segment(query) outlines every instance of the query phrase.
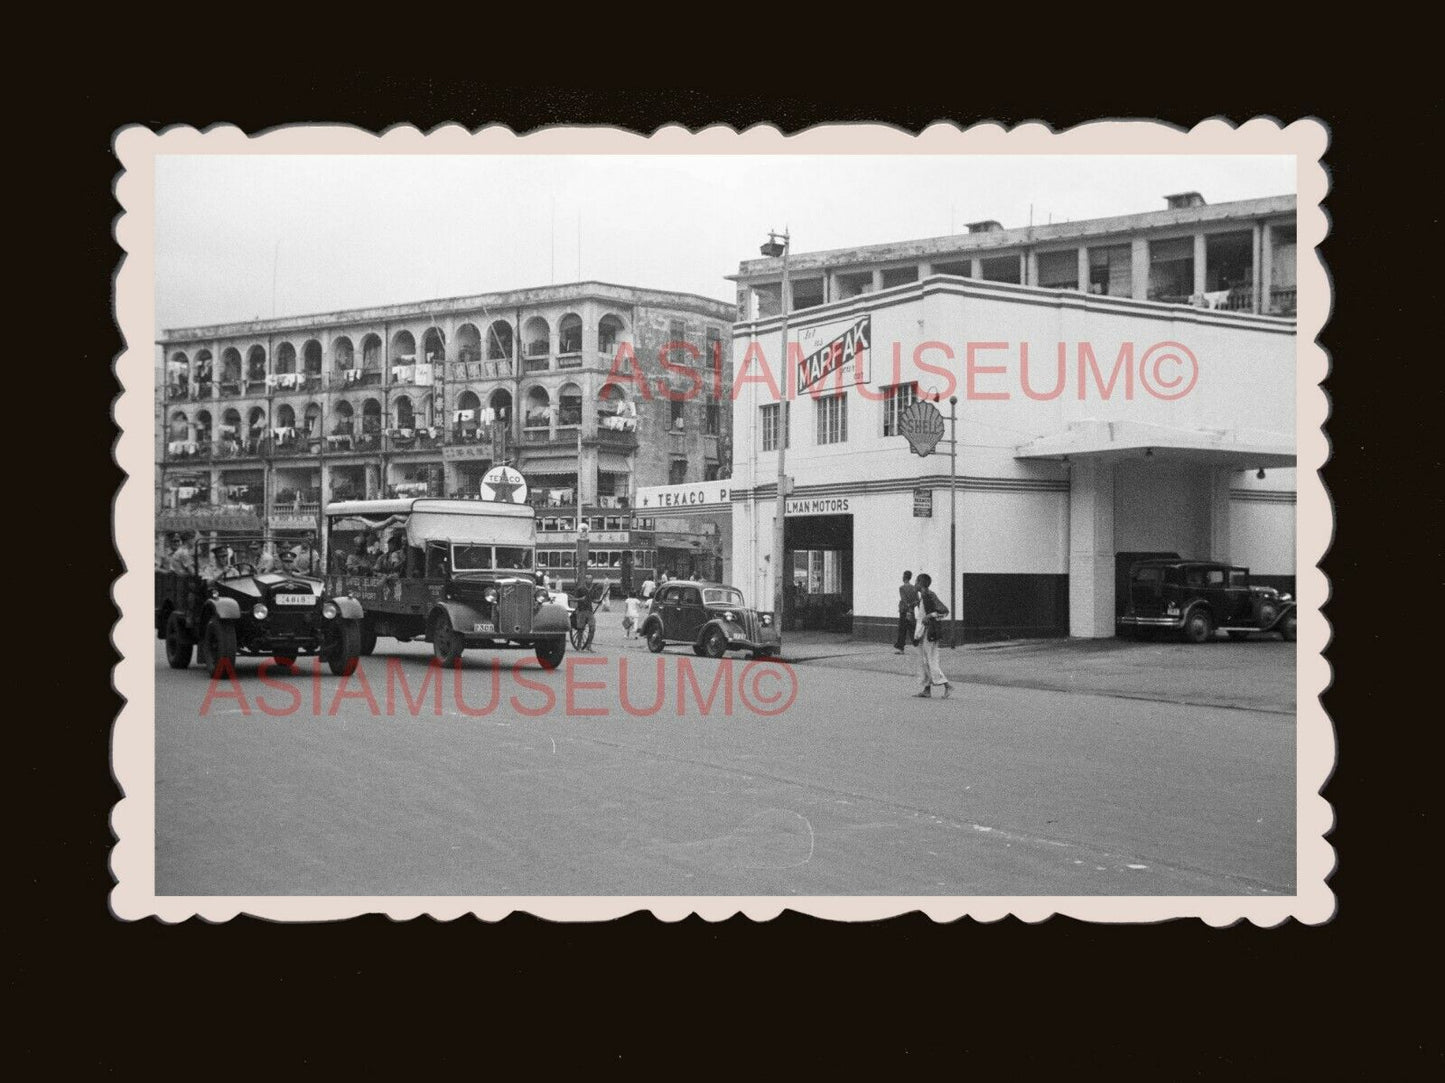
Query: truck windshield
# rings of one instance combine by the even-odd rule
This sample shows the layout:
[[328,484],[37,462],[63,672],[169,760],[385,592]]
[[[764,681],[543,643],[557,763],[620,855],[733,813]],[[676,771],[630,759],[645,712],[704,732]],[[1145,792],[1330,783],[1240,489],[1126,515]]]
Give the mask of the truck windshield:
[[455,572],[494,570],[514,570],[531,571],[533,567],[533,550],[529,547],[495,546],[457,543],[453,545],[452,568]]

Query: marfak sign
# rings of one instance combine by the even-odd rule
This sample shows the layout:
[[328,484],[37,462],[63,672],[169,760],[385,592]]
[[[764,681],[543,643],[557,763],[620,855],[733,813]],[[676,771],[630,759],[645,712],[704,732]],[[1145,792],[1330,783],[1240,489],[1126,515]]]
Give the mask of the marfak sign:
[[871,316],[866,314],[846,324],[833,323],[819,327],[803,329],[798,336],[798,343],[805,353],[797,368],[796,391],[800,393],[854,362],[855,358],[868,350],[871,332]]

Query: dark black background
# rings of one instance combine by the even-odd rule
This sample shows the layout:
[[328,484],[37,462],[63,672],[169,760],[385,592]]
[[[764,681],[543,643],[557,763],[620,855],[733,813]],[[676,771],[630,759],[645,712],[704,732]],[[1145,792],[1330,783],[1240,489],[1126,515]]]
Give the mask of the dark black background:
[[[968,79],[969,93],[883,79],[837,83],[826,102],[807,92],[467,87],[326,75],[267,78],[262,59],[250,78],[177,63],[152,81],[75,77],[25,176],[47,207],[17,223],[37,241],[12,251],[12,267],[40,277],[57,311],[11,347],[64,352],[58,403],[41,411],[64,430],[54,489],[66,497],[64,532],[35,556],[65,579],[60,637],[36,627],[37,654],[60,671],[45,677],[27,666],[11,686],[40,703],[11,713],[11,726],[35,731],[13,753],[29,794],[11,818],[12,881],[28,912],[12,926],[11,989],[46,1026],[27,1025],[13,1042],[39,1062],[212,1071],[221,1067],[301,1068],[397,1053],[417,1065],[438,1056],[483,1071],[513,1057],[540,1071],[576,1056],[691,1073],[731,1061],[752,1072],[781,1067],[782,1048],[811,1065],[873,1053],[901,1062],[986,1050],[1022,1072],[1038,1066],[1128,1068],[1169,1075],[1337,1065],[1345,1042],[1410,1071],[1439,1058],[1426,1044],[1421,990],[1437,985],[1424,951],[1437,921],[1421,886],[1438,849],[1424,835],[1434,695],[1407,704],[1416,619],[1438,605],[1438,426],[1414,421],[1404,406],[1438,402],[1439,366],[1428,320],[1409,312],[1410,257],[1438,222],[1438,196],[1413,201],[1409,162],[1426,150],[1419,116],[1395,117],[1351,98],[1343,78],[1264,88],[1237,79],[1171,80],[1167,96],[1143,86],[1101,87],[1093,101],[1016,83],[1005,107]],[[1322,340],[1332,354],[1329,486],[1338,520],[1328,571],[1336,684],[1325,698],[1339,737],[1341,762],[1325,793],[1337,809],[1337,916],[1325,926],[1213,929],[1194,921],[1134,928],[1070,922],[937,925],[918,915],[854,927],[787,915],[771,923],[659,924],[645,914],[606,924],[558,926],[520,915],[497,925],[368,919],[322,925],[120,922],[109,914],[110,726],[119,701],[109,684],[108,582],[119,573],[108,512],[121,475],[108,454],[118,332],[112,322],[114,131],[124,124],[234,123],[251,132],[301,118],[364,125],[504,122],[519,132],[546,125],[603,123],[650,130],[662,124],[771,123],[789,131],[827,121],[880,119],[914,130],[936,119],[1047,120],[1056,130],[1100,116],[1154,116],[1184,127],[1218,114],[1238,121],[1257,114],[1321,118],[1331,127],[1332,233],[1322,248],[1338,295]]]

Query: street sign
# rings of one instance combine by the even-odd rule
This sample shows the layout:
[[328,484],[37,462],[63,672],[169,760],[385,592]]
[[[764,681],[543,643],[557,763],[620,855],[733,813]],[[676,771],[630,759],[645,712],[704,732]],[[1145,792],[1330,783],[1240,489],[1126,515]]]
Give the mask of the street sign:
[[913,517],[931,518],[933,510],[933,489],[915,488],[913,492]]
[[908,442],[912,451],[921,457],[925,457],[933,451],[944,433],[945,425],[941,413],[932,403],[922,400],[917,400],[899,415],[898,431]]

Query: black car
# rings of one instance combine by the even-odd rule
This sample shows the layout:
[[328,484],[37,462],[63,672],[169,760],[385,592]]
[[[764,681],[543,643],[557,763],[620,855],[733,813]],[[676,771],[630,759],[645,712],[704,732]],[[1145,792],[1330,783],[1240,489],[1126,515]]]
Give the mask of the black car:
[[238,655],[267,656],[287,665],[304,655],[320,655],[336,675],[354,672],[361,653],[361,607],[354,599],[325,596],[321,579],[287,572],[257,573],[253,565],[240,562],[210,579],[194,573],[156,570],[156,635],[165,642],[166,658],[171,668],[188,669],[194,654],[209,675],[220,676],[231,670]]
[[687,643],[696,654],[720,659],[729,650],[747,651],[756,657],[777,655],[781,649],[781,639],[774,613],[751,610],[745,605],[743,595],[736,588],[719,583],[703,581],[670,581],[656,590],[640,630],[651,652],[661,652],[667,643]]
[[1213,639],[1218,631],[1225,631],[1231,638],[1243,639],[1253,632],[1278,632],[1287,642],[1296,640],[1296,602],[1274,587],[1252,584],[1249,569],[1217,562],[1170,559],[1141,560],[1130,567],[1124,614],[1117,619],[1119,634],[1136,637],[1154,629],[1180,634],[1188,642],[1203,643]]

